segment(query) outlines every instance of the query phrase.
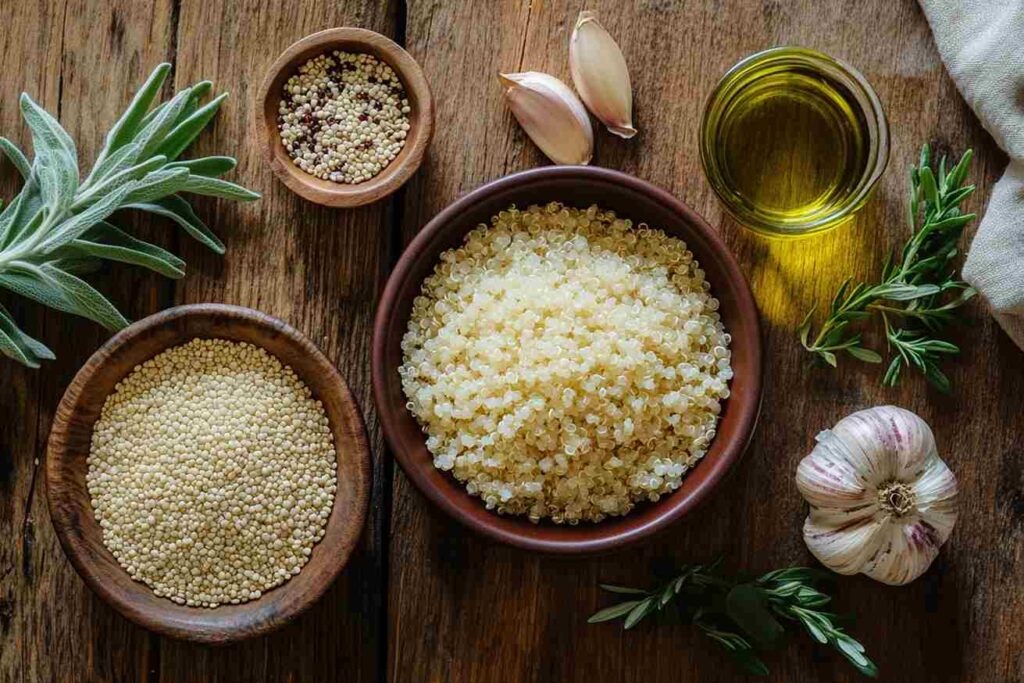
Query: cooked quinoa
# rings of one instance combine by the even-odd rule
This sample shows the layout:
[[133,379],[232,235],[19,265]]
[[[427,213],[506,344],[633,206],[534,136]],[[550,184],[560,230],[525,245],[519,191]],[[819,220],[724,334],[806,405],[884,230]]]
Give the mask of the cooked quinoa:
[[594,206],[581,210],[555,203],[521,210],[511,207],[469,233],[461,247],[445,252],[416,299],[402,344],[404,360],[400,373],[409,408],[424,430],[435,467],[448,471],[491,510],[572,524],[628,513],[641,500],[653,501],[679,487],[686,472],[704,455],[714,437],[722,400],[729,396],[730,344],[703,272],[683,241]]
[[87,486],[105,545],[129,575],[153,588],[155,594],[185,605],[208,607],[245,602],[297,575],[324,533],[336,490],[336,460],[332,433],[322,405],[292,370],[263,349],[244,343],[211,339],[197,339],[164,352],[134,369],[107,399],[95,425],[88,459]]

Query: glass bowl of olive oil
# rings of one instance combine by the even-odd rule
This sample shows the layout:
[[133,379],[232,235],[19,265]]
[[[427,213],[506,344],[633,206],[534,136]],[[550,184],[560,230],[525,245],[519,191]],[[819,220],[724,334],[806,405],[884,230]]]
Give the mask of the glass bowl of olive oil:
[[768,236],[801,236],[831,228],[850,218],[867,201],[889,158],[888,124],[879,99],[863,75],[844,62],[817,51],[796,47],[777,47],[751,55],[734,66],[722,78],[708,99],[701,126],[700,154],[706,177],[730,214],[743,225]]

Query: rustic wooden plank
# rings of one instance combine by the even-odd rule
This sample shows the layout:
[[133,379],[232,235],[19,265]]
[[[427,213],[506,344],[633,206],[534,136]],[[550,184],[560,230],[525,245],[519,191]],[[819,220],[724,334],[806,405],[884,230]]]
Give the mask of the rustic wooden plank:
[[[586,626],[585,617],[607,602],[595,587],[598,579],[643,584],[671,563],[706,560],[725,553],[727,568],[754,571],[811,561],[798,532],[807,510],[792,483],[793,471],[819,431],[855,409],[892,402],[915,410],[934,425],[943,454],[962,480],[963,514],[953,538],[934,568],[917,583],[895,590],[858,577],[839,581],[839,607],[860,615],[855,630],[883,672],[881,680],[993,682],[1024,679],[1024,605],[1015,586],[1024,564],[1019,396],[1024,387],[1024,368],[1017,351],[977,303],[967,310],[975,325],[954,335],[967,349],[951,368],[955,394],[943,398],[914,377],[897,390],[881,389],[876,371],[847,363],[838,373],[809,368],[792,332],[809,306],[827,301],[844,277],[874,275],[884,250],[903,243],[904,169],[925,140],[956,153],[971,145],[976,151],[977,210],[1006,161],[977,123],[943,71],[923,16],[912,0],[852,3],[727,0],[715,3],[621,2],[589,2],[624,48],[634,82],[639,136],[628,143],[599,133],[595,164],[623,169],[669,189],[710,219],[738,256],[754,288],[766,327],[767,388],[759,431],[740,469],[705,507],[645,547],[602,559],[572,561],[543,558],[484,542],[433,510],[400,473],[395,475],[388,673],[391,681],[669,681],[710,676],[717,680],[743,680],[708,643],[672,621],[623,633],[614,625]],[[892,164],[875,198],[851,225],[805,241],[781,242],[759,239],[724,217],[700,170],[696,146],[701,108],[716,79],[734,62],[753,51],[778,44],[802,44],[845,58],[866,73],[887,107],[893,134]],[[409,4],[407,47],[424,67],[438,100],[438,129],[426,163],[404,198],[404,239],[408,241],[431,216],[461,193],[505,173],[545,163],[503,107],[494,75],[499,70],[543,70],[567,79],[567,40],[581,3],[562,0],[482,3],[448,0]],[[859,680],[845,661],[799,638],[787,651],[769,657],[775,681]]]
[[[391,34],[395,21],[395,5],[375,3],[297,8],[288,3],[215,4],[194,2],[104,3],[80,1],[21,11],[1,37],[6,64],[23,63],[22,51],[46,56],[23,71],[7,70],[1,81],[6,92],[35,88],[45,106],[59,113],[68,130],[82,143],[81,156],[90,160],[102,142],[102,135],[146,73],[160,60],[174,60],[176,87],[207,77],[233,93],[211,130],[202,137],[194,153],[237,154],[240,166],[234,177],[266,194],[262,202],[248,208],[213,200],[195,202],[196,210],[228,242],[229,254],[224,260],[182,237],[166,223],[132,215],[122,221],[135,231],[182,254],[191,267],[187,279],[178,286],[137,269],[115,267],[97,277],[98,284],[130,317],[140,317],[177,302],[224,301],[252,306],[284,318],[307,333],[338,364],[364,408],[370,406],[368,366],[370,317],[387,265],[390,214],[385,203],[355,212],[319,209],[294,197],[268,173],[249,134],[251,96],[266,65],[289,43],[307,33],[335,25],[360,25]],[[28,307],[14,309],[58,354],[60,361],[36,374],[2,363],[5,409],[10,405],[15,431],[0,433],[3,472],[4,538],[0,543],[0,633],[0,680],[312,680],[344,669],[352,680],[376,680],[384,632],[384,516],[380,504],[390,497],[378,489],[363,545],[346,573],[311,613],[282,633],[236,648],[215,650],[162,641],[120,617],[87,590],[64,558],[48,524],[41,476],[33,483],[33,456],[41,456],[54,405],[76,369],[107,336],[94,325],[49,313],[35,313]],[[18,120],[15,97],[0,99],[4,132]],[[372,412],[366,411],[376,453],[381,439]],[[3,165],[3,189],[14,188],[13,168]],[[14,140],[28,139],[18,125]]]
[[[148,656],[148,634],[132,626],[91,594],[65,559],[48,520],[43,477],[34,464],[42,458],[53,410],[73,373],[108,334],[91,322],[19,305],[30,332],[36,334],[56,352],[58,360],[37,373],[12,368],[5,360],[0,371],[32,378],[12,381],[39,389],[9,396],[5,386],[3,401],[17,399],[10,412],[15,431],[1,448],[14,454],[13,482],[19,491],[4,503],[15,507],[0,541],[0,548],[14,547],[16,560],[3,585],[7,601],[0,671],[1,680],[104,680],[135,681],[145,676]],[[171,0],[108,4],[74,0],[68,2],[18,3],[4,10],[16,12],[15,21],[5,29],[3,40],[11,43],[4,51],[3,100],[3,128],[19,142],[30,139],[17,114],[17,92],[27,90],[59,118],[76,141],[83,164],[91,161],[102,144],[106,127],[115,120],[150,67],[172,54],[174,31]],[[130,316],[143,315],[166,303],[171,289],[156,277],[135,269],[114,267],[99,274],[94,281]],[[147,220],[137,220],[132,223],[143,236],[156,234]]]
[[369,344],[373,310],[388,267],[390,217],[387,202],[352,210],[327,209],[302,200],[280,183],[265,163],[252,132],[252,104],[266,68],[292,42],[315,31],[336,26],[358,26],[393,35],[397,5],[391,2],[299,3],[288,2],[212,3],[207,0],[182,0],[180,9],[175,81],[179,87],[206,77],[232,94],[209,132],[197,142],[193,154],[229,153],[237,156],[239,165],[232,177],[264,194],[262,200],[248,205],[196,199],[195,208],[224,239],[229,250],[223,259],[190,241],[179,246],[192,271],[175,293],[176,303],[215,301],[250,306],[284,319],[308,335],[338,367],[364,411],[375,457],[371,511],[362,542],[340,579],[311,610],[282,631],[254,641],[223,649],[205,648],[168,640],[159,641],[158,681],[283,681],[331,680],[342,670],[349,681],[377,681],[384,644],[385,523],[388,497],[382,489],[381,439],[370,397]]
[[[30,613],[35,602],[32,588],[26,582],[32,567],[31,548],[24,548],[21,531],[32,518],[32,500],[38,468],[34,462],[37,453],[36,424],[38,419],[39,375],[3,359],[0,363],[0,413],[5,417],[0,423],[0,679],[21,680],[28,661],[21,643],[30,643],[35,635]],[[48,46],[60,45],[63,38],[63,1],[49,3],[21,4],[4,12],[7,30],[0,32],[0,61],[5,64],[22,63],[26,68],[0,70],[0,90],[6,94],[0,98],[0,132],[26,150],[31,137],[22,125],[16,93],[28,89],[46,108],[56,108],[59,99],[60,51],[48,51]],[[0,300],[27,330],[38,335],[42,325],[42,315],[33,307],[4,294]],[[20,176],[8,162],[0,160],[0,197],[9,200],[21,185]],[[25,54],[39,55],[38,59],[26,61]]]

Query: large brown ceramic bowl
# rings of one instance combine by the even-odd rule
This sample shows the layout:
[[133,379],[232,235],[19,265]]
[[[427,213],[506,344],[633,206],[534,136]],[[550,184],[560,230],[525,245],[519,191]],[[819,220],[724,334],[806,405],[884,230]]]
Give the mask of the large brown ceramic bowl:
[[[218,304],[178,306],[141,320],[117,334],[91,357],[71,382],[57,410],[49,440],[46,467],[46,484],[51,520],[68,558],[89,587],[126,617],[151,630],[172,637],[213,644],[223,644],[262,634],[284,625],[314,603],[324,593],[346,563],[359,538],[367,514],[370,483],[369,451],[361,414],[342,377],[330,361],[301,333],[281,321],[251,309]],[[292,369],[322,403],[334,436],[337,461],[337,492],[323,538],[313,547],[311,555],[299,574],[255,600],[237,605],[223,605],[213,609],[183,606],[155,595],[149,587],[132,579],[103,544],[102,531],[94,515],[86,483],[87,461],[93,428],[108,394],[138,365],[168,349],[196,338],[228,339],[261,347]]]
[[[431,220],[403,253],[385,288],[375,322],[372,366],[374,395],[387,441],[407,476],[435,504],[462,523],[492,539],[531,550],[560,554],[589,554],[619,548],[646,537],[676,521],[708,497],[743,453],[754,428],[761,394],[762,348],[757,310],[747,282],[725,244],[698,214],[669,194],[637,178],[614,171],[591,167],[550,167],[518,173],[487,184],[456,201]],[[719,303],[725,328],[732,336],[732,364],[736,375],[731,383],[731,396],[724,404],[717,435],[708,453],[684,479],[681,488],[655,503],[641,504],[625,516],[571,527],[547,523],[533,524],[524,518],[499,515],[486,509],[480,499],[469,495],[456,479],[434,468],[421,429],[407,408],[398,373],[402,358],[400,342],[406,330],[414,297],[419,294],[422,281],[432,272],[442,252],[461,243],[466,233],[512,203],[520,207],[553,201],[584,207],[593,204],[616,211],[619,216],[650,224],[686,241],[700,263]]]

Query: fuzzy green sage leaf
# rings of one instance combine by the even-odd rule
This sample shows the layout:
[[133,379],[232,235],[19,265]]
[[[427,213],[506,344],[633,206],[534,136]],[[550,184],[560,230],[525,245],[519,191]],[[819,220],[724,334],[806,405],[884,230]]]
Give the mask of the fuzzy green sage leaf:
[[[171,278],[183,277],[185,262],[162,248],[133,237],[109,221],[127,209],[143,210],[172,220],[216,253],[223,253],[225,247],[178,193],[193,193],[243,201],[256,200],[260,195],[236,184],[217,178],[235,167],[233,158],[220,156],[180,161],[176,160],[208,124],[225,99],[222,94],[203,106],[200,102],[213,88],[208,80],[181,91],[164,104],[153,106],[171,68],[163,63],[154,70],[108,134],[91,170],[81,182],[75,143],[58,121],[24,93],[20,101],[22,115],[32,134],[35,157],[31,162],[11,141],[0,137],[0,150],[26,181],[20,192],[0,211],[0,288],[55,309],[93,320],[110,329],[120,329],[128,322],[107,298],[78,276],[93,271],[104,260],[140,265]],[[0,306],[0,353],[31,368],[54,357],[47,347],[21,330],[8,310]]]

